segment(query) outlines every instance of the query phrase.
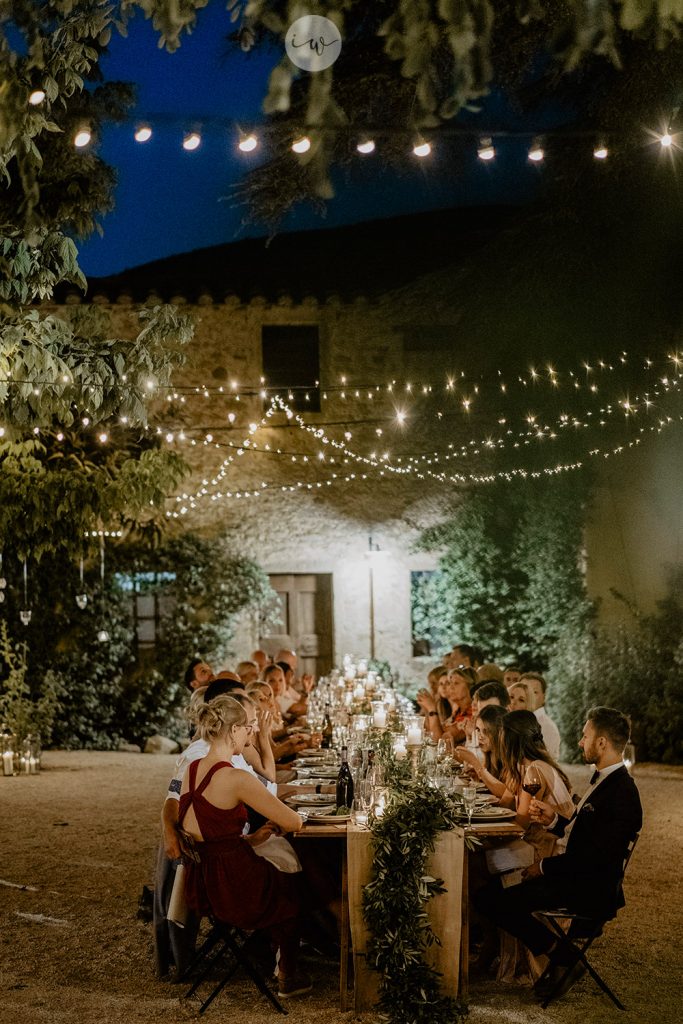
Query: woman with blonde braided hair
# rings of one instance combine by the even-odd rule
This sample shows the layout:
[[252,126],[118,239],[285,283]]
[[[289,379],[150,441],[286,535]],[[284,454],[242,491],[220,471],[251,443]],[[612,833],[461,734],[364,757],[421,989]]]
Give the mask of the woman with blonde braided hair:
[[190,765],[184,779],[180,797],[179,824],[190,838],[197,860],[187,858],[186,894],[188,905],[199,915],[210,914],[219,920],[246,930],[266,929],[279,949],[279,995],[292,996],[311,990],[310,980],[298,971],[299,918],[306,895],[301,873],[290,874],[279,871],[267,860],[258,856],[242,834],[248,805],[283,831],[299,831],[303,825],[301,817],[271,794],[251,775],[232,766],[231,759],[242,751],[257,724],[256,709],[252,701],[222,695],[207,703],[198,703],[192,707],[198,735],[210,745],[208,755]]

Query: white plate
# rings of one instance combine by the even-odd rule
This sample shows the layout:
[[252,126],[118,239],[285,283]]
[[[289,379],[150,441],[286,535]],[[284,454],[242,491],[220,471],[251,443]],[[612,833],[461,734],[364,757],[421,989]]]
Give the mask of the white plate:
[[[472,815],[472,821],[480,822],[508,820],[516,818],[516,811],[512,809],[497,807],[475,808]],[[462,817],[466,817],[466,812],[460,812]]]
[[329,805],[331,801],[330,798],[331,794],[303,793],[299,795],[293,794],[285,798],[285,803],[301,806]]

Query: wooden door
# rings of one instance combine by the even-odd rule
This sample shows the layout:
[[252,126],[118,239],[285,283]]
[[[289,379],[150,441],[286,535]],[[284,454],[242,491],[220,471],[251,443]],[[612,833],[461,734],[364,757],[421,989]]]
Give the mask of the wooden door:
[[272,657],[279,648],[293,649],[298,657],[298,674],[310,673],[316,677],[326,674],[332,667],[333,660],[332,641],[332,574],[272,574],[269,581],[280,599],[280,621],[273,626],[272,632],[260,637],[260,646]]

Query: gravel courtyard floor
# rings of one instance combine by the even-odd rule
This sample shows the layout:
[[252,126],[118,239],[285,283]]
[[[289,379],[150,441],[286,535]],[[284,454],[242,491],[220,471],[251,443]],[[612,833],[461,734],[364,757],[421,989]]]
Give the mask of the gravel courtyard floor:
[[[151,926],[135,919],[141,885],[151,881],[159,831],[159,813],[174,759],[168,756],[59,751],[47,753],[40,777],[0,779],[0,1021],[39,1024],[130,1024],[170,1024],[195,1018],[198,1004],[184,1001],[177,987],[157,981],[152,972]],[[593,954],[594,961],[629,1009],[622,1014],[585,979],[560,1003],[542,1012],[528,990],[474,979],[470,999],[470,1024],[581,1024],[618,1021],[642,1024],[682,1024],[683,1011],[681,851],[683,847],[683,769],[644,765],[635,770],[645,810],[645,828],[630,868],[626,888],[627,905]],[[315,992],[292,1002],[290,1014],[303,1024],[350,1022],[355,1015],[337,1010],[336,967],[332,963],[314,967]],[[240,1020],[240,1024],[275,1021],[279,1018],[258,994],[238,977],[205,1015],[208,1023]],[[586,768],[571,769],[578,786],[586,779]],[[380,1019],[378,1014],[365,1014],[367,1024]]]

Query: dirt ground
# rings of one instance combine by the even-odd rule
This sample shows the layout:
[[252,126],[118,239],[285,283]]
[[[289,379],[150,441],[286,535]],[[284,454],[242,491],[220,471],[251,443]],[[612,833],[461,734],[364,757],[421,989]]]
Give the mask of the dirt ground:
[[[155,980],[152,969],[151,926],[135,919],[141,885],[151,881],[159,831],[158,817],[174,758],[166,756],[92,752],[49,752],[40,777],[0,779],[0,1021],[39,1024],[163,1024],[195,1019],[198,1003],[185,1001],[177,987]],[[642,765],[635,769],[646,815],[644,831],[630,867],[626,887],[627,905],[595,950],[593,960],[629,1008],[622,1014],[585,978],[562,1002],[542,1012],[527,990],[475,979],[470,996],[470,1024],[587,1024],[617,1021],[641,1024],[681,1024],[683,1013],[681,957],[681,856],[683,832],[683,769]],[[291,1002],[291,1015],[304,1024],[350,1022],[355,1015],[338,1011],[335,964],[314,966],[314,993]],[[237,977],[207,1012],[206,1021],[258,1024],[279,1018],[251,985]],[[571,770],[578,786],[587,776],[584,768]],[[367,1024],[379,1019],[378,1014],[365,1014]]]

